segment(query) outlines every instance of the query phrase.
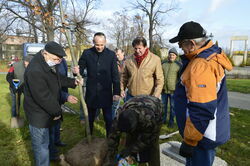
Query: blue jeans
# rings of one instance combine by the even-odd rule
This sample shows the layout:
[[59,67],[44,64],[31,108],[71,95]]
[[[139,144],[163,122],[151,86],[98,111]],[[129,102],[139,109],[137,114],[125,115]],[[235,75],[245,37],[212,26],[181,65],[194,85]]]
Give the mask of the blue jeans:
[[[112,124],[112,108],[110,107],[106,108],[101,108],[103,112],[104,121],[105,121],[106,131],[106,135],[108,138],[108,134],[109,135]],[[94,121],[96,117],[96,114],[99,109],[92,108],[88,108],[89,122],[90,130],[91,134],[93,133]]]
[[29,125],[29,127],[31,138],[32,148],[34,153],[35,161],[35,165],[38,166],[49,166],[50,162],[49,157],[49,128],[37,128],[31,125]]
[[[18,91],[15,93],[13,92],[12,88],[8,88],[10,89],[10,93],[12,101],[11,112],[11,117],[16,117],[17,115],[16,105],[17,106],[16,104],[18,104],[18,108],[20,108],[21,93],[22,92]],[[18,101],[16,101],[16,96],[17,98],[16,94],[17,96],[18,94]]]
[[175,111],[174,110],[174,96],[175,95],[171,94],[162,93],[161,99],[162,97],[162,102],[164,106],[163,119],[163,123],[166,123],[167,119],[168,105],[168,100],[170,100],[170,116],[168,125],[171,126],[174,124]]
[[196,147],[195,148],[194,153],[192,158],[186,158],[186,166],[212,166],[213,164],[214,159],[215,155],[215,149],[205,149],[198,146]]

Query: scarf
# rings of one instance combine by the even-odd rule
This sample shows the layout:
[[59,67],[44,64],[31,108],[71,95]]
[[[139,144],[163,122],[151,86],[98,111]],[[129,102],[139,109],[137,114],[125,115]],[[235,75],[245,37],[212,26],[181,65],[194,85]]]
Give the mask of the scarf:
[[148,54],[149,49],[147,48],[144,53],[144,54],[140,56],[135,54],[134,54],[136,62],[137,62],[138,66],[140,66],[140,65],[143,60]]

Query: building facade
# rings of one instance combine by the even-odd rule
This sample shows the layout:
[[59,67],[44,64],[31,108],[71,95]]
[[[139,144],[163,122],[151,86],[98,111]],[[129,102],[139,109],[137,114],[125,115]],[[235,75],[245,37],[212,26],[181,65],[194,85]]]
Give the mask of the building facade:
[[16,57],[21,58],[23,53],[23,43],[30,42],[28,43],[33,43],[35,42],[35,38],[33,37],[20,36],[12,35],[8,35],[6,36],[4,41],[0,43],[0,60],[9,60],[13,57]]

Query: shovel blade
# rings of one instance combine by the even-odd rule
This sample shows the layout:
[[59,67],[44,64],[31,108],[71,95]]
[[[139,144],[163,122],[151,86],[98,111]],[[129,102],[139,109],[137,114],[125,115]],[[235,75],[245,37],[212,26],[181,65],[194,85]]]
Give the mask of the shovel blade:
[[11,128],[19,128],[24,126],[24,119],[19,117],[12,117],[11,120],[11,126],[10,124]]

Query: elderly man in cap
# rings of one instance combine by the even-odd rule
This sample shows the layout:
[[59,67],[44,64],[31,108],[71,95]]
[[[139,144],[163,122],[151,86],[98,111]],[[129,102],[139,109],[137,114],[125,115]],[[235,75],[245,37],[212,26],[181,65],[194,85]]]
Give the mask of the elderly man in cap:
[[61,117],[62,113],[59,101],[60,97],[60,92],[62,87],[69,87],[74,88],[79,82],[79,81],[59,74],[57,66],[61,61],[62,57],[66,56],[66,55],[63,49],[58,43],[52,41],[45,44],[45,49],[37,53],[27,68],[25,72],[24,79],[25,88],[24,93],[24,108],[29,125],[30,132],[33,151],[34,151],[35,162],[36,166],[48,166],[51,160],[59,160],[58,156],[54,152],[53,146],[49,148],[49,128],[53,126]]
[[178,42],[180,48],[184,51],[184,55],[181,57],[183,65],[180,80],[177,84],[174,95],[175,103],[176,118],[180,133],[184,139],[180,148],[180,155],[186,157],[186,166],[212,166],[214,160],[216,147],[228,141],[230,137],[230,120],[227,95],[225,70],[231,70],[232,66],[225,53],[206,36],[206,32],[200,24],[192,21],[182,25],[177,36],[171,39],[170,42],[173,43]]

